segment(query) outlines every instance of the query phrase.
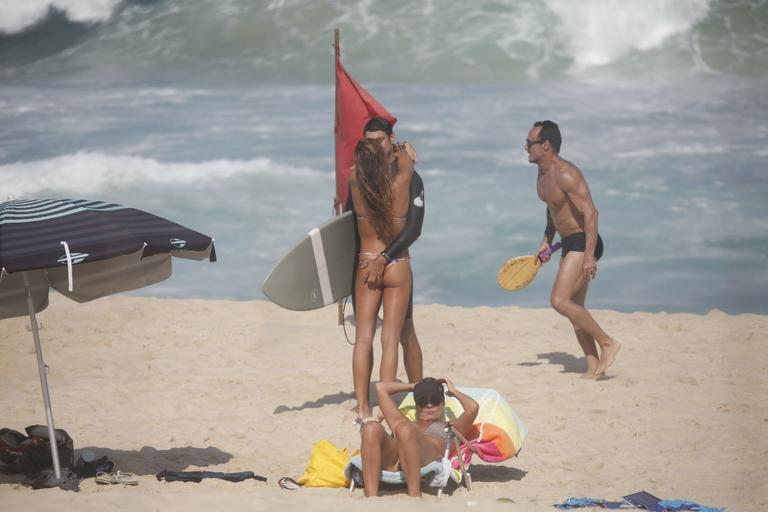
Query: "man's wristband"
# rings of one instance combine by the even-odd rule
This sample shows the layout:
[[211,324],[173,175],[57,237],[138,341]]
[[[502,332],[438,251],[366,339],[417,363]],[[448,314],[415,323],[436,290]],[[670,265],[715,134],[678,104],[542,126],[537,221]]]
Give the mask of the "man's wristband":
[[391,262],[391,258],[384,252],[381,252],[380,255],[385,259],[386,263],[390,263]]

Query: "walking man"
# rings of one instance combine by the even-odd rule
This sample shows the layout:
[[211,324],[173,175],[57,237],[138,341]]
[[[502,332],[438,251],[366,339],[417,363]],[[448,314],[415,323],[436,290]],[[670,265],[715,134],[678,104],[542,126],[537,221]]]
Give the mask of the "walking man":
[[[525,148],[529,156],[529,162],[538,165],[537,191],[540,198],[547,206],[546,214],[547,222],[543,241],[536,252],[537,256],[551,246],[556,231],[561,235],[562,257],[550,298],[552,307],[572,322],[576,337],[586,357],[587,369],[581,378],[594,379],[601,377],[612,364],[621,347],[620,343],[605,333],[584,306],[590,281],[596,277],[597,263],[603,252],[603,243],[598,231],[598,213],[583,175],[575,165],[560,157],[561,137],[558,125],[551,121],[537,121],[528,133]],[[596,343],[601,347],[598,355]]]

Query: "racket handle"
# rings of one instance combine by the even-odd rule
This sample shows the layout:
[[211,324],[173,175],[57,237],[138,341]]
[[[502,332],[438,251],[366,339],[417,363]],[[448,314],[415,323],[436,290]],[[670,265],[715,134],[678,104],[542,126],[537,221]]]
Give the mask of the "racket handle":
[[543,257],[547,257],[551,255],[553,253],[560,249],[561,245],[561,241],[559,241],[553,245],[548,249],[539,254],[539,260],[543,262]]

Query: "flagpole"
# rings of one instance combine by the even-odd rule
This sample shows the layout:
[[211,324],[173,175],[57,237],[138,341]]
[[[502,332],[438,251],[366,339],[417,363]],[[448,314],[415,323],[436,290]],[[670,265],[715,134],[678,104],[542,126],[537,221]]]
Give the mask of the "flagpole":
[[[338,61],[340,57],[339,34],[339,29],[335,27],[334,32],[334,66],[335,88],[336,92],[338,89],[338,79],[336,70]],[[334,211],[336,216],[341,213],[341,206],[340,204],[341,200],[338,196],[338,183],[335,188]],[[338,120],[338,105],[335,103],[335,124]],[[337,97],[337,92],[335,95],[335,102]]]
[[[339,28],[334,28],[334,73],[336,89],[338,86],[338,80],[336,68],[338,60],[340,57],[339,34]],[[338,196],[338,188],[336,185],[334,195],[335,196],[334,203],[334,212],[336,216],[341,215],[341,208],[340,199]],[[338,325],[344,325],[344,310],[343,303],[344,299],[337,302],[338,308]],[[335,114],[335,120],[339,119],[337,111]],[[335,105],[335,109],[338,109],[338,105]],[[336,93],[335,95],[335,102],[336,100]]]

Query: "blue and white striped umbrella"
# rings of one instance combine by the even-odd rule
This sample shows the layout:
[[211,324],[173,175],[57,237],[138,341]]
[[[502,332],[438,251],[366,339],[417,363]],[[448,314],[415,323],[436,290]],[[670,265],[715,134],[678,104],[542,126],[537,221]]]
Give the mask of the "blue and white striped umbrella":
[[52,288],[78,302],[84,302],[115,293],[139,288],[167,279],[171,273],[171,256],[215,261],[215,250],[210,237],[150,213],[116,204],[84,200],[15,200],[0,204],[0,319],[27,315],[24,279],[32,291],[36,313],[47,307],[48,288]]
[[[116,204],[85,200],[47,200],[15,200],[0,204],[0,319],[29,315],[31,320],[50,438],[55,439],[48,387],[35,315],[47,307],[49,289],[53,288],[74,301],[84,302],[119,292],[136,289],[164,280],[171,275],[171,256],[200,260],[216,261],[212,238],[150,213]],[[56,444],[52,442],[52,456],[56,477],[61,477]]]

